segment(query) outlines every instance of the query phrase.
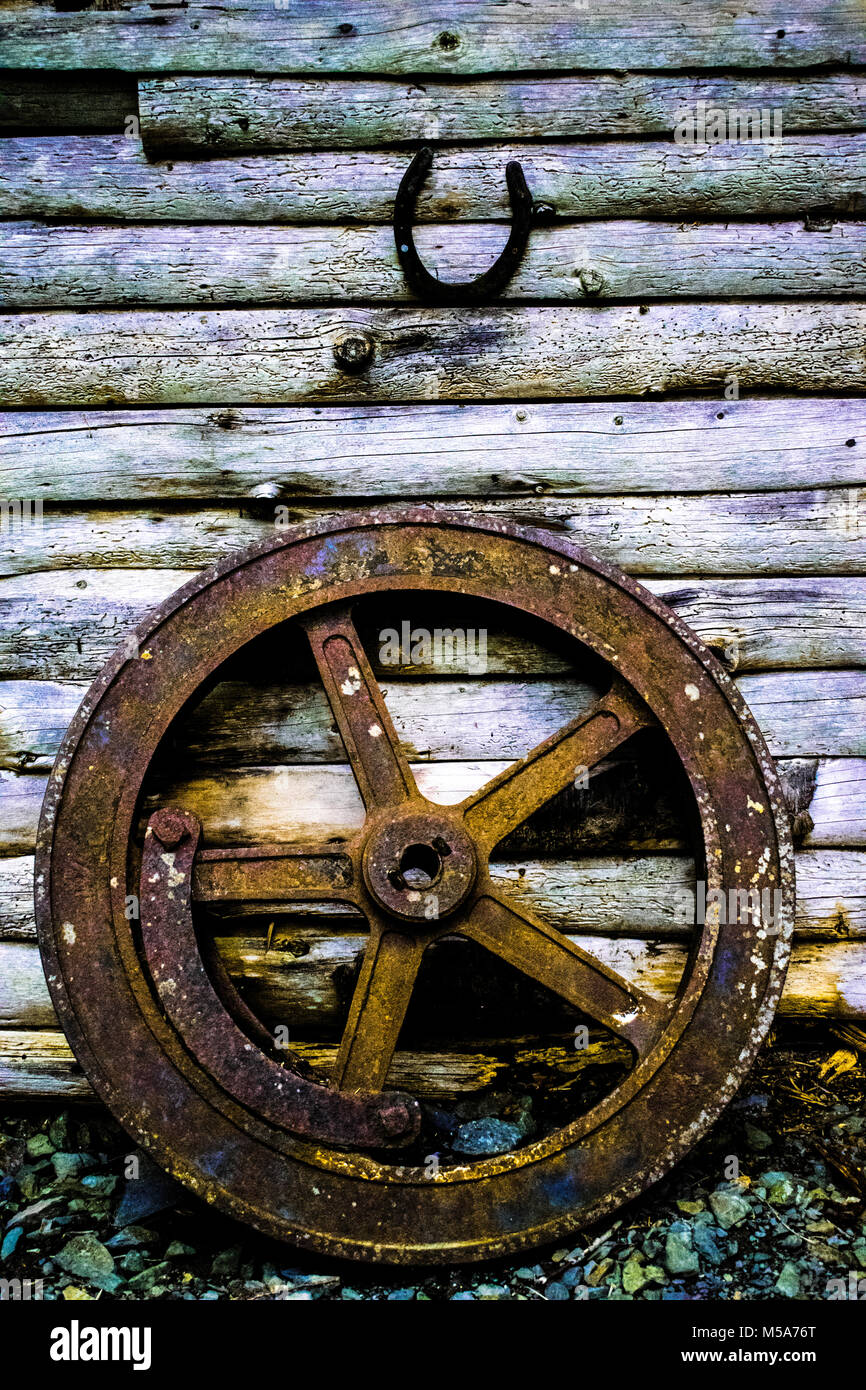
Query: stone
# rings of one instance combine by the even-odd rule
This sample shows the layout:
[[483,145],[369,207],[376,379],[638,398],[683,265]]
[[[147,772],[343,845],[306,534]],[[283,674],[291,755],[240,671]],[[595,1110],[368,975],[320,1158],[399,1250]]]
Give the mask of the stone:
[[24,1232],[22,1226],[16,1225],[7,1231],[0,1246],[0,1260],[4,1261],[12,1256]]
[[820,1261],[824,1264],[835,1265],[845,1264],[846,1261],[841,1251],[836,1247],[824,1241],[816,1240],[809,1244],[809,1253],[811,1257]]
[[594,1265],[586,1276],[586,1281],[589,1286],[594,1287],[598,1286],[609,1272],[613,1269],[614,1263],[613,1259],[609,1258],[604,1258]]
[[105,1174],[88,1174],[81,1178],[81,1187],[90,1194],[101,1196],[112,1196],[118,1182],[117,1176]]
[[676,1204],[678,1209],[685,1214],[696,1215],[705,1210],[705,1203],[702,1199],[692,1200],[679,1199]]
[[165,1259],[171,1259],[182,1258],[195,1256],[197,1252],[194,1248],[179,1241],[172,1241],[165,1252]]
[[416,1289],[407,1287],[391,1291],[387,1296],[387,1301],[410,1301],[415,1299],[416,1293]]
[[211,1268],[211,1278],[216,1279],[232,1277],[237,1274],[239,1266],[241,1249],[238,1245],[223,1250],[214,1257]]
[[162,1261],[143,1270],[128,1280],[127,1287],[136,1292],[153,1293],[160,1280],[171,1275],[171,1264],[167,1261]]
[[93,1167],[94,1161],[87,1153],[60,1152],[53,1153],[51,1160],[57,1178],[61,1180],[77,1178],[89,1167]]
[[45,1171],[49,1161],[45,1160],[35,1165],[23,1165],[16,1174],[16,1183],[23,1197],[29,1202],[35,1198],[46,1179]]
[[640,1292],[649,1281],[646,1271],[642,1263],[642,1257],[635,1252],[625,1263],[622,1268],[622,1286],[625,1291],[632,1294]]
[[791,1298],[797,1297],[801,1291],[800,1276],[796,1265],[789,1261],[783,1265],[775,1284],[775,1289],[784,1296]]
[[519,1130],[521,1137],[527,1138],[534,1134],[536,1126],[532,1113],[532,1097],[524,1096],[517,1099],[510,1109],[508,1122],[512,1124]]
[[122,1197],[114,1217],[114,1227],[121,1228],[139,1222],[156,1213],[170,1208],[185,1200],[184,1189],[164,1172],[144,1152],[136,1151],[135,1157],[138,1162],[138,1176],[125,1179]]
[[72,1134],[69,1113],[65,1111],[53,1118],[49,1126],[49,1135],[54,1148],[60,1150],[67,1150],[71,1149]]
[[476,1287],[475,1292],[477,1298],[483,1300],[490,1301],[507,1299],[511,1297],[511,1292],[507,1285],[502,1285],[489,1283],[485,1283]]
[[751,1215],[751,1207],[744,1197],[737,1191],[729,1187],[724,1186],[711,1193],[709,1199],[711,1208],[717,1221],[726,1231],[737,1225]]
[[707,1226],[697,1224],[693,1227],[692,1234],[693,1246],[699,1253],[707,1258],[711,1264],[717,1265],[722,1262],[723,1256],[713,1236]]
[[773,1140],[771,1136],[764,1130],[747,1121],[745,1125],[745,1131],[748,1144],[751,1149],[758,1152],[763,1152],[772,1147]]
[[667,1234],[664,1261],[667,1272],[673,1276],[695,1274],[700,1270],[699,1258],[692,1247],[692,1230],[684,1223],[674,1223]]
[[65,1204],[65,1199],[59,1195],[43,1199],[18,1211],[14,1217],[14,1224],[25,1229],[40,1225],[50,1212],[55,1212]]
[[559,1281],[554,1281],[547,1285],[545,1292],[546,1299],[550,1301],[566,1301],[570,1299],[570,1292],[567,1286],[563,1283]]
[[107,1247],[111,1250],[123,1251],[137,1248],[143,1245],[149,1245],[156,1242],[157,1236],[155,1232],[145,1227],[137,1225],[129,1225],[105,1242]]
[[775,1185],[781,1182],[786,1182],[793,1185],[792,1175],[786,1171],[782,1170],[768,1170],[760,1174],[759,1182],[768,1190]]
[[459,1126],[452,1145],[455,1152],[470,1155],[493,1155],[511,1151],[516,1148],[523,1136],[519,1127],[509,1122],[494,1118],[467,1121]]
[[796,1188],[792,1180],[786,1177],[771,1185],[767,1191],[767,1199],[772,1205],[786,1206],[790,1204],[795,1195]]
[[26,1143],[26,1151],[29,1158],[39,1158],[51,1155],[54,1151],[55,1146],[52,1143],[50,1137],[46,1134],[39,1132],[29,1137]]
[[68,1273],[97,1286],[108,1292],[114,1292],[122,1281],[116,1276],[113,1254],[92,1234],[83,1234],[72,1237],[55,1257],[56,1263]]

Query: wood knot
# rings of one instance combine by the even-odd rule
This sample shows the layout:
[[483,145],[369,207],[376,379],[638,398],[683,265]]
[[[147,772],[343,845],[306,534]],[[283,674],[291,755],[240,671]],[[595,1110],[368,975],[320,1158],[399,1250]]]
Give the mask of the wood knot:
[[336,343],[333,350],[336,363],[345,371],[352,373],[358,373],[366,369],[372,360],[374,353],[374,345],[372,339],[365,334],[350,335]]

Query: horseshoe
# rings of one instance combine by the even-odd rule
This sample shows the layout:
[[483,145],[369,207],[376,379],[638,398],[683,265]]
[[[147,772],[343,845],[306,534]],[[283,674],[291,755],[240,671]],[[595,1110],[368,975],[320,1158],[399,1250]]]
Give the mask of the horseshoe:
[[433,163],[433,151],[425,146],[415,155],[403,176],[395,199],[393,225],[398,259],[410,288],[421,300],[446,305],[475,304],[486,302],[499,294],[516,271],[525,250],[534,217],[549,216],[552,210],[548,204],[535,203],[527,186],[521,164],[510,160],[506,166],[506,178],[512,213],[511,229],[505,246],[493,265],[475,279],[467,282],[445,283],[433,276],[423,265],[414,243],[412,227],[417,195]]
[[[137,629],[140,659],[124,643],[90,689],[59,750],[40,820],[36,869],[37,924],[48,982],[60,1021],[96,1092],[131,1134],[179,1180],[217,1207],[273,1236],[338,1256],[402,1264],[481,1260],[558,1238],[603,1217],[659,1179],[704,1134],[739,1086],[768,1030],[783,983],[793,929],[793,852],[782,790],[761,734],[727,673],[679,617],[633,580],[562,536],[489,518],[419,508],[348,515],[295,529],[215,565],[176,593]],[[634,737],[662,741],[683,766],[696,830],[694,874],[709,901],[777,896],[772,926],[750,905],[745,921],[709,911],[697,917],[679,984],[662,999],[607,958],[594,936],[575,937],[546,920],[495,861],[494,848],[549,800]],[[386,1088],[423,958],[451,950],[498,958],[571,1008],[613,1033],[626,1060],[588,1109],[551,1111],[551,1122],[492,1157],[427,1163],[428,1130],[417,1137],[419,1099]],[[454,806],[424,796],[360,636],[362,611],[391,591],[405,604],[426,593],[441,607],[462,598],[494,606],[498,624],[537,623],[579,662],[607,669],[607,686],[589,709],[580,700],[562,727]],[[151,765],[196,693],[270,630],[293,668],[302,652],[323,687],[364,807],[356,828],[315,843],[214,844],[191,806],[153,808]],[[365,918],[356,975],[327,1064],[310,1077],[291,1056],[274,1057],[266,1023],[204,946],[213,906],[276,904],[284,914],[337,904],[342,958]],[[271,969],[285,991],[291,960],[275,955]],[[130,894],[141,894],[140,922],[127,917]]]

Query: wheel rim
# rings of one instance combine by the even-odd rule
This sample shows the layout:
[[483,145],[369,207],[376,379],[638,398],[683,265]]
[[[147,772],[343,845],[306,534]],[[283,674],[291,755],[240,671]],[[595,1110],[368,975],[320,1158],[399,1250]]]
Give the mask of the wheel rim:
[[[337,1255],[402,1263],[486,1258],[553,1238],[601,1216],[660,1177],[705,1131],[738,1086],[768,1029],[782,985],[793,926],[793,857],[780,788],[762,737],[728,676],[681,620],[633,581],[557,535],[419,509],[341,518],[233,556],[187,585],[142,625],[137,635],[147,661],[116,655],[91,688],[58,753],[40,823],[36,872],[37,920],[48,980],[60,1020],[96,1090],[120,1120],[175,1176],[208,1200],[269,1233]],[[635,1040],[640,1060],[623,1083],[583,1117],[518,1151],[427,1176],[425,1171],[299,1138],[232,1095],[201,1061],[164,1011],[124,906],[131,891],[129,847],[141,786],[159,741],[188,698],[227,658],[259,633],[292,616],[302,621],[318,656],[355,598],[392,588],[466,594],[527,612],[577,638],[621,673],[613,688],[621,731],[648,709],[677,751],[695,794],[705,844],[707,889],[782,892],[772,935],[758,923],[704,923],[672,1006]],[[381,737],[360,754],[359,784],[370,814],[362,873],[367,904],[401,929],[384,933],[420,947],[471,914],[473,939],[515,961],[515,927],[503,914],[484,872],[483,826],[509,798],[494,786],[476,820],[410,802],[398,814],[370,783],[394,789],[405,771]],[[442,926],[395,902],[389,859],[443,837],[464,877],[447,870]],[[513,797],[522,808],[538,794],[530,767]],[[368,1054],[343,1071],[352,1088],[370,1064]],[[346,651],[324,667],[325,691],[339,674]],[[530,922],[527,937],[537,944],[543,923]],[[586,746],[575,733],[562,757]]]

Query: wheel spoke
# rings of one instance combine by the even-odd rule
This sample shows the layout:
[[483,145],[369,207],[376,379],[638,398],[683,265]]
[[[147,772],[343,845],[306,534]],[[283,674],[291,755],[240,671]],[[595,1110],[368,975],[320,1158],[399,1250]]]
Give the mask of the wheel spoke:
[[413,775],[401,748],[381,692],[351,618],[350,608],[346,605],[332,610],[323,616],[311,615],[302,619],[327,695],[367,810],[400,804],[417,794]]
[[590,712],[565,726],[535,748],[520,761],[486,784],[463,803],[464,823],[481,850],[489,853],[502,838],[573,781],[578,768],[591,768],[639,729],[655,722],[651,713],[621,680]]
[[351,1004],[332,1080],[333,1086],[346,1091],[371,1091],[381,1089],[385,1082],[417,975],[426,942],[422,939],[389,930],[387,923],[374,920],[371,924],[370,938]]
[[459,932],[480,944],[631,1043],[642,1056],[659,1035],[670,1013],[669,1007],[631,984],[567,938],[504,895],[492,890],[479,897],[467,921],[459,926]]
[[193,871],[192,897],[197,901],[253,901],[284,902],[340,901],[357,902],[357,880],[350,845],[340,848],[319,847],[311,848],[277,845],[265,845],[241,848],[203,850],[198,854]]

